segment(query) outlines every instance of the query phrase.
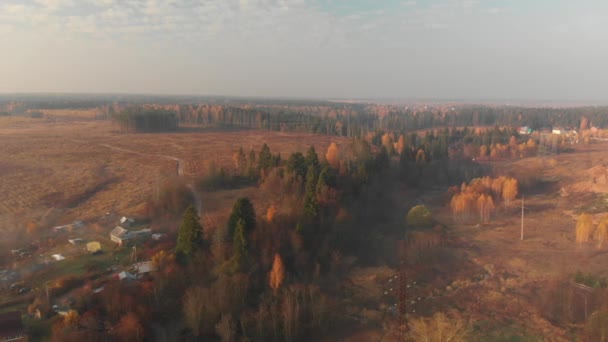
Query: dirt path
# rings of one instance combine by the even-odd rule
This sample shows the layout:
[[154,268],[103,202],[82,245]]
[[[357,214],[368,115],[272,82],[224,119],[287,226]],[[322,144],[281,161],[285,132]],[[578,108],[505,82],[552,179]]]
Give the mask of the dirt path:
[[[98,144],[101,146],[120,152],[134,154],[142,156],[149,156],[162,158],[174,161],[176,162],[176,173],[178,177],[184,177],[184,161],[177,157],[173,156],[156,154],[144,153],[132,150],[114,146],[107,144]],[[188,182],[187,186],[191,191],[194,195],[196,208],[199,213],[201,212],[202,201],[199,194],[195,189],[193,182]]]

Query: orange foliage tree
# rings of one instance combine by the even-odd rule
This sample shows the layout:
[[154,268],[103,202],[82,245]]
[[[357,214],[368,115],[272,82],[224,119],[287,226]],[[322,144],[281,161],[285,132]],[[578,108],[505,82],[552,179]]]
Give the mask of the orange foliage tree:
[[582,213],[579,217],[576,224],[576,242],[580,243],[587,242],[591,236],[593,228],[592,216],[586,213]]
[[281,257],[277,252],[274,257],[273,265],[271,271],[269,275],[269,284],[275,294],[276,294],[278,290],[281,286],[284,280],[285,276],[285,272],[283,263]]
[[340,164],[339,155],[339,149],[336,143],[332,142],[329,146],[325,156],[328,163],[331,167],[335,169],[339,169]]

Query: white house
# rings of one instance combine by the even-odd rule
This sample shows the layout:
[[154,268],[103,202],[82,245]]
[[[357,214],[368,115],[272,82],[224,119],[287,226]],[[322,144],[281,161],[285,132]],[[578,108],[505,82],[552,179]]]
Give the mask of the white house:
[[128,231],[124,228],[120,226],[116,226],[110,233],[110,237],[112,241],[118,243],[116,244],[122,245],[124,241],[128,239]]
[[151,230],[147,228],[136,231],[130,231],[120,226],[116,226],[110,233],[110,239],[120,245],[124,244],[128,240],[139,238],[147,235],[151,233]]
[[150,261],[145,261],[143,262],[139,262],[132,265],[132,267],[135,273],[141,275],[149,273],[158,271],[158,269],[154,263]]
[[120,222],[121,226],[126,227],[131,227],[135,222],[136,221],[132,218],[129,218],[125,216],[123,216],[120,220]]

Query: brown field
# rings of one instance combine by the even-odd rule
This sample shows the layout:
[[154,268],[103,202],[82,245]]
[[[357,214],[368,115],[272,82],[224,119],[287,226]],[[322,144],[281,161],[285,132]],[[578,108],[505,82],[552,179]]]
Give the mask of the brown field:
[[[318,135],[244,130],[234,131],[190,130],[186,132],[153,134],[121,134],[110,122],[73,120],[50,121],[45,119],[13,118],[0,118],[0,194],[0,229],[7,230],[23,227],[26,221],[41,222],[52,217],[55,225],[77,219],[85,220],[97,217],[109,211],[125,214],[137,214],[142,205],[154,192],[158,183],[165,177],[175,177],[178,162],[167,157],[182,159],[184,166],[184,174],[188,176],[205,173],[210,167],[223,167],[229,170],[233,168],[232,154],[242,146],[248,154],[250,149],[260,150],[263,143],[267,143],[273,154],[280,153],[285,158],[293,151],[304,151],[313,144],[322,157],[331,141],[347,141],[339,138]],[[209,196],[231,197],[225,200],[230,201],[243,193],[256,194],[251,188],[240,191],[205,195],[204,202],[215,203]]]
[[520,241],[521,221],[521,202],[518,198],[511,208],[500,208],[491,223],[477,228],[475,222],[468,224],[455,222],[446,207],[436,209],[439,220],[450,227],[453,238],[463,243],[461,249],[479,272],[487,274],[487,279],[480,281],[472,279],[465,268],[452,272],[453,282],[451,292],[444,293],[452,304],[469,313],[473,322],[489,322],[502,329],[511,321],[521,331],[553,341],[569,340],[567,330],[555,327],[540,314],[538,307],[539,298],[552,281],[571,280],[577,271],[588,272],[599,277],[608,277],[608,246],[598,249],[596,241],[580,244],[575,243],[575,232],[576,218],[580,212],[592,212],[596,224],[599,217],[608,213],[608,186],[603,165],[608,159],[608,144],[577,145],[573,153],[523,159],[518,161],[498,162],[493,165],[496,174],[509,174],[522,180],[545,179],[550,185],[524,188],[525,202],[524,241]]

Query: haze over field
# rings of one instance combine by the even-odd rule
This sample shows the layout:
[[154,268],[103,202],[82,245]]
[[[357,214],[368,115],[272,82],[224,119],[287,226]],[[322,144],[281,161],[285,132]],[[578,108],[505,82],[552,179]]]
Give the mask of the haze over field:
[[430,1],[316,0],[167,1],[61,0],[3,0],[0,6],[0,36],[4,51],[0,64],[0,92],[107,92],[260,96],[370,98],[513,99],[606,102],[604,90],[608,87],[607,46],[608,31],[603,23],[608,13],[606,1],[466,1],[443,0]]

